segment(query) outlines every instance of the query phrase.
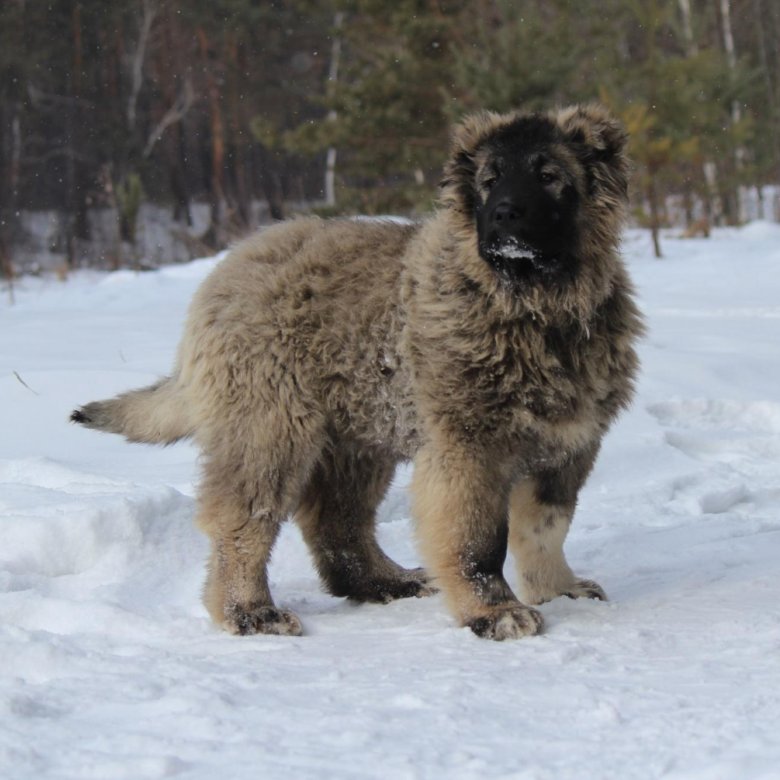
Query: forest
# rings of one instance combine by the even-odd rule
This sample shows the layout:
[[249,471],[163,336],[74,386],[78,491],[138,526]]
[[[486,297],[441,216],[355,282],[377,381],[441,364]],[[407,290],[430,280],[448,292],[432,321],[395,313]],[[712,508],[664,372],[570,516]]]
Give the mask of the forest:
[[772,0],[311,0],[4,0],[0,6],[0,267],[4,276],[44,269],[135,267],[211,253],[258,226],[305,210],[325,214],[422,214],[433,207],[451,123],[472,109],[543,109],[572,102],[600,100],[620,116],[631,134],[633,220],[652,229],[660,256],[659,230],[671,224],[690,234],[708,234],[711,226],[740,223],[753,216],[780,220],[780,2]]

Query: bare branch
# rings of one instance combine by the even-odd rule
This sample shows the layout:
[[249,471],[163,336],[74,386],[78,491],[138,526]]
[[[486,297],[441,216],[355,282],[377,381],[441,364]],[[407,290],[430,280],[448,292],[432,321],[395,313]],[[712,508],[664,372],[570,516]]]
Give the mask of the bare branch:
[[12,372],[18,381],[26,388],[35,395],[39,395],[39,393],[32,389],[20,376],[16,370]]
[[31,104],[37,109],[43,111],[60,111],[64,107],[69,107],[77,105],[87,109],[93,109],[95,106],[94,102],[75,95],[60,95],[45,92],[30,82],[27,86],[27,91]]
[[150,133],[145,147],[143,153],[144,158],[149,157],[154,147],[162,137],[167,128],[183,119],[190,109],[194,102],[195,96],[193,87],[190,78],[186,76],[182,89],[173,104],[166,112]]
[[142,0],[142,9],[143,13],[140,25],[138,42],[132,59],[130,95],[128,99],[127,114],[128,127],[131,131],[135,127],[138,97],[143,83],[143,67],[146,56],[146,50],[151,29],[158,12],[157,0]]

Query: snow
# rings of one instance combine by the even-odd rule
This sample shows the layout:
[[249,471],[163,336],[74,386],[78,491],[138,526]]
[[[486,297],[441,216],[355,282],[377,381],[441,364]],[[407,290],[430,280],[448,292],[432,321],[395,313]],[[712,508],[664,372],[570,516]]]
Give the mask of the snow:
[[[629,232],[624,248],[650,327],[641,349],[644,367],[636,403],[611,432],[582,498],[566,548],[575,571],[598,579],[612,599],[607,603],[558,600],[542,606],[547,631],[541,636],[503,643],[486,642],[455,626],[439,597],[359,607],[323,594],[297,528],[285,527],[270,574],[277,601],[301,616],[307,636],[234,638],[214,629],[199,600],[207,543],[192,525],[198,454],[190,445],[152,449],[67,424],[68,412],[77,404],[151,382],[170,368],[189,298],[216,260],[205,260],[148,273],[75,273],[65,284],[50,278],[20,280],[14,306],[0,298],[0,777],[18,780],[52,778],[426,778],[771,780],[780,773],[780,225],[756,222],[742,229],[718,230],[711,240],[665,237],[666,259],[654,261],[646,233]],[[402,469],[381,512],[380,537],[388,552],[405,565],[417,564],[405,488],[410,471]]]
[[498,256],[507,259],[514,259],[518,260],[525,259],[534,259],[538,253],[530,247],[522,243],[515,238],[510,236],[497,246],[492,246],[489,250],[490,254]]

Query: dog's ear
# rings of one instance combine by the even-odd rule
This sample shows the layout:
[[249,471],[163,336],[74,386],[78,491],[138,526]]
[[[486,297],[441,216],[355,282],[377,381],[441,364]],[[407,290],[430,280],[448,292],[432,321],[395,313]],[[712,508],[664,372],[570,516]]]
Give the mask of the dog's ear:
[[440,183],[443,199],[456,209],[465,213],[472,214],[475,204],[476,192],[474,181],[477,165],[475,158],[481,145],[496,129],[509,121],[507,116],[488,111],[481,111],[467,116],[456,125],[452,132],[449,157],[444,167],[444,173]]
[[605,107],[599,104],[574,105],[560,110],[554,118],[570,142],[583,145],[597,161],[608,162],[623,155],[628,139],[628,135],[621,122],[614,117]]
[[464,117],[455,127],[452,134],[451,153],[452,158],[462,153],[472,156],[486,137],[507,121],[506,117],[490,111],[481,111]]
[[489,111],[482,111],[467,116],[458,124],[454,128],[452,132],[449,156],[445,168],[441,186],[445,187],[459,183],[463,183],[465,179],[473,176],[476,167],[474,157],[480,145],[490,132],[495,129],[496,122],[500,120],[500,116]]
[[610,200],[625,203],[628,198],[628,185],[631,167],[626,151],[628,135],[621,122],[614,117],[605,107],[599,104],[572,105],[553,114],[551,118],[557,123],[567,141],[576,150],[588,173],[591,187]]

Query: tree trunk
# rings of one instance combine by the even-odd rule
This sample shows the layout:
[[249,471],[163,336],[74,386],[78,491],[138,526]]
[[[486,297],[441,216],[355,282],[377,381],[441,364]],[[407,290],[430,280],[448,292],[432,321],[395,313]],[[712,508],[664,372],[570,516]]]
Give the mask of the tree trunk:
[[[687,229],[691,230],[696,220],[693,214],[693,198],[696,191],[700,193],[704,212],[705,236],[709,238],[709,227],[712,223],[712,201],[704,169],[708,164],[705,159],[703,166],[693,165],[691,172],[691,181],[686,181],[684,193]],[[697,56],[699,51],[694,32],[693,16],[690,0],[678,0],[682,21],[686,58],[690,59]]]
[[69,203],[66,207],[72,214],[67,229],[68,263],[70,267],[74,267],[78,250],[77,241],[90,241],[90,230],[87,202],[89,183],[82,156],[79,142],[82,137],[82,112],[81,79],[83,67],[83,55],[81,9],[81,3],[77,3],[73,6],[72,19],[72,66],[70,88],[71,103],[67,112],[69,129],[67,158]]
[[247,125],[244,115],[241,96],[241,74],[247,70],[243,55],[235,35],[231,35],[228,42],[228,55],[231,65],[231,72],[229,96],[230,101],[231,143],[232,154],[230,159],[235,193],[236,213],[238,225],[244,229],[249,227],[251,219],[251,201],[246,179],[247,162],[245,129]]
[[656,172],[653,166],[649,166],[648,171],[647,194],[650,213],[650,225],[655,257],[660,260],[663,257],[660,243],[660,212],[656,181]]
[[209,111],[210,146],[210,170],[209,187],[210,225],[201,239],[208,247],[219,248],[224,241],[224,225],[226,217],[226,206],[224,184],[224,161],[225,153],[224,124],[218,84],[208,63],[209,55],[209,42],[205,30],[201,27],[196,31],[202,60],[205,66],[206,88]]
[[[187,149],[184,123],[189,107],[194,100],[194,92],[186,76],[181,95],[177,95],[177,83],[174,74],[187,72],[181,53],[181,36],[176,14],[166,11],[161,24],[164,45],[159,51],[154,64],[165,103],[173,111],[177,106],[181,109],[176,120],[172,122],[172,131],[163,135],[162,142],[162,150],[167,165],[169,185],[173,202],[173,217],[175,221],[185,223],[188,227],[192,227],[191,200],[187,170]],[[191,101],[187,100],[189,94]]]
[[[12,231],[12,224],[15,219],[15,206],[21,150],[21,143],[18,117],[14,114],[10,121],[10,144],[6,140],[7,128],[2,104],[0,104],[0,274],[7,279],[10,303],[14,304],[14,271],[10,251]],[[8,158],[8,170],[6,170],[6,162]]]
[[138,41],[132,59],[130,85],[130,93],[126,110],[127,122],[128,127],[131,132],[135,129],[138,99],[143,82],[143,71],[149,38],[153,24],[158,12],[157,3],[153,0],[142,0],[142,14],[139,25]]
[[271,153],[264,147],[259,147],[262,188],[268,204],[270,217],[274,220],[281,220],[285,219],[284,195],[281,178],[275,161],[271,159]]
[[18,226],[18,198],[20,181],[22,149],[21,122],[18,112],[20,106],[14,101],[8,103],[8,109],[0,103],[0,274],[6,278],[9,286],[9,294],[12,304],[14,299],[14,290],[13,286],[14,272],[10,249]]
[[[344,18],[344,12],[336,12],[334,19],[334,30],[332,40],[327,92],[328,97],[332,97],[338,80],[342,42],[340,33]],[[325,183],[325,203],[327,207],[334,208],[336,204],[335,187],[335,178],[337,150],[334,146],[327,149]],[[329,122],[335,122],[338,114],[332,108],[327,117]]]
[[186,142],[184,130],[182,123],[177,123],[175,134],[168,140],[169,179],[174,202],[174,219],[178,222],[184,222],[188,227],[192,227],[191,201],[186,172]]
[[681,13],[683,25],[683,31],[686,44],[686,56],[690,58],[694,56],[698,53],[698,47],[694,38],[690,0],[677,0]]
[[771,130],[769,134],[772,152],[772,166],[776,177],[780,177],[780,119],[777,102],[776,85],[773,81],[774,74],[769,62],[769,53],[764,26],[761,0],[753,0],[752,5],[754,21],[754,26],[758,43],[759,57],[765,88]]
[[[724,206],[727,218],[731,224],[736,224],[742,221],[742,206],[740,192],[740,175],[744,167],[745,151],[741,144],[737,144],[734,151],[735,182],[728,193],[724,193],[725,201]],[[736,76],[737,60],[731,22],[731,0],[720,0],[720,7],[724,50],[732,77]],[[742,108],[738,100],[734,99],[731,105],[731,123],[734,128],[742,121]]]

